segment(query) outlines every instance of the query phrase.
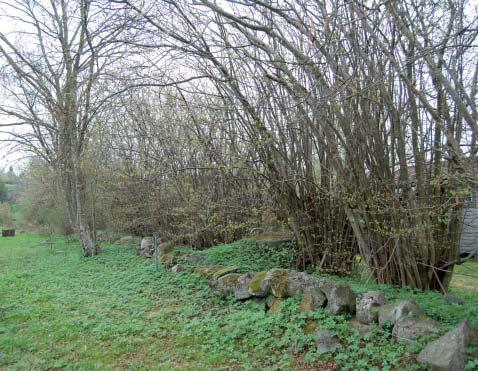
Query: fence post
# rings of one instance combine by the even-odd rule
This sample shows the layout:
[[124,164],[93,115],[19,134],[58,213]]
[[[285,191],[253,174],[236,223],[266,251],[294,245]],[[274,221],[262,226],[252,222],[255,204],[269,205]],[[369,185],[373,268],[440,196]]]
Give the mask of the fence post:
[[158,246],[157,242],[158,240],[158,235],[156,231],[154,232],[153,233],[153,239],[154,257],[154,269],[156,273],[158,270]]

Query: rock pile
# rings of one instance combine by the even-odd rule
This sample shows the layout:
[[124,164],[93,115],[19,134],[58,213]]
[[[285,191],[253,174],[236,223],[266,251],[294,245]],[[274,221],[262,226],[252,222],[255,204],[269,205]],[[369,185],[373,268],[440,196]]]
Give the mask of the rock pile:
[[[239,301],[256,298],[263,300],[269,313],[274,313],[280,310],[284,298],[297,296],[301,297],[299,311],[309,312],[319,308],[325,308],[332,314],[348,313],[357,315],[350,322],[350,326],[356,329],[362,337],[370,333],[372,324],[377,324],[381,327],[392,329],[392,337],[398,341],[411,341],[419,336],[443,331],[443,326],[434,320],[425,316],[423,312],[413,300],[396,300],[388,303],[383,293],[375,290],[357,294],[346,284],[340,284],[326,278],[317,277],[301,272],[284,269],[272,269],[267,271],[238,273],[239,266],[209,265],[210,266],[195,266],[194,274],[205,277],[210,280],[210,287],[217,294],[224,297],[232,295]],[[430,369],[446,371],[464,370],[469,347],[478,347],[478,335],[465,320],[454,329],[426,345],[416,359]],[[340,340],[332,331],[320,329],[316,333],[317,353],[333,352],[342,347]],[[160,263],[174,272],[182,272],[186,268],[181,264],[174,265],[176,259],[173,254],[167,253],[159,256]],[[142,256],[152,256],[152,239],[144,238],[138,251]],[[186,261],[198,262],[201,258],[200,254],[182,256]],[[167,245],[160,252],[171,251]]]
[[381,293],[376,291],[370,291],[365,293],[359,294],[356,301],[357,315],[357,319],[363,324],[368,324],[373,323],[378,321],[378,308],[386,304],[386,300],[385,296]]
[[[365,292],[356,295],[348,285],[336,283],[328,279],[317,277],[301,272],[283,269],[272,269],[268,271],[257,272],[237,273],[238,267],[214,265],[210,266],[195,267],[194,273],[211,279],[210,286],[214,292],[224,297],[232,295],[238,300],[245,300],[253,298],[264,298],[269,312],[274,313],[279,310],[284,298],[295,296],[301,296],[300,310],[304,312],[312,311],[318,308],[326,308],[331,314],[356,313],[356,319],[349,323],[363,336],[370,332],[370,325],[377,323],[380,327],[392,327],[392,337],[398,341],[412,341],[418,336],[442,331],[443,326],[436,321],[427,317],[413,300],[396,300],[388,303],[383,293],[376,291]],[[466,348],[470,346],[478,346],[478,337],[468,323],[464,322],[454,329],[426,346],[418,356],[418,361],[430,368],[446,371],[464,370],[466,358]],[[320,330],[316,332],[317,353],[333,352],[342,347],[339,338],[328,330]]]
[[222,296],[234,295],[237,300],[246,300],[252,298],[266,298],[271,297],[279,299],[296,296],[302,296],[300,307],[303,312],[311,311],[321,307],[326,307],[332,314],[349,313],[355,313],[356,303],[356,295],[348,285],[338,284],[328,279],[315,277],[302,272],[283,269],[272,269],[268,271],[257,272],[237,273],[238,267],[214,265],[198,267],[194,270],[195,274],[201,275],[211,279],[211,287],[213,291]]
[[[141,241],[139,245],[137,245],[137,254],[144,257],[150,258],[154,256],[154,252],[153,237],[144,237]],[[159,239],[161,243],[158,244],[158,256],[164,256],[169,254],[173,251],[176,246],[176,241],[166,241],[166,243],[163,239]],[[126,244],[129,242],[122,242]],[[130,243],[133,241],[131,239]]]
[[144,237],[141,241],[137,249],[138,256],[139,255],[145,257],[152,257],[154,252],[153,249],[153,241],[152,237]]

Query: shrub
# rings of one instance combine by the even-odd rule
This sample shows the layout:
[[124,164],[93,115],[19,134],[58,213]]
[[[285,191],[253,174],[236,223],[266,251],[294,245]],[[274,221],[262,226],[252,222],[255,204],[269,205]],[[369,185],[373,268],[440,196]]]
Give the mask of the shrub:
[[8,192],[5,184],[0,178],[0,202],[6,202],[8,199]]
[[0,225],[4,226],[8,226],[12,224],[13,222],[13,216],[10,204],[6,202],[2,202],[1,204],[0,202]]

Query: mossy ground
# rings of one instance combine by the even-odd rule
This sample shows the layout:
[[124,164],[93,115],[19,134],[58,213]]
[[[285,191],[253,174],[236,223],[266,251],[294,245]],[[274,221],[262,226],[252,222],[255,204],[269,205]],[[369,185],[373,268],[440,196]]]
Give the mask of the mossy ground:
[[[0,238],[0,369],[10,370],[51,369],[92,370],[125,369],[286,369],[303,369],[309,366],[324,370],[339,365],[342,369],[385,370],[417,369],[413,357],[423,344],[419,341],[409,345],[395,343],[389,339],[389,333],[377,329],[367,339],[362,339],[349,327],[347,315],[331,316],[322,309],[306,314],[298,312],[299,298],[285,299],[279,311],[273,315],[265,313],[263,303],[256,301],[236,302],[231,299],[221,299],[212,293],[205,279],[191,274],[189,266],[183,273],[172,273],[164,269],[154,272],[152,260],[136,256],[132,248],[118,245],[105,245],[103,253],[95,258],[82,258],[77,242],[67,243],[58,238],[51,249],[38,234],[22,233],[13,238]],[[285,266],[290,257],[285,250],[277,250],[275,256],[247,240],[205,251],[205,260],[210,264],[239,265],[241,269],[258,271]],[[445,303],[439,294],[382,286],[388,297],[410,297],[416,299],[428,315],[451,327],[465,317],[477,326],[478,306],[475,292],[457,292],[467,301],[464,306]],[[306,331],[312,324],[331,330],[339,336],[346,347],[332,355],[319,356],[314,351],[314,332]],[[351,282],[356,290],[365,290],[374,286]]]

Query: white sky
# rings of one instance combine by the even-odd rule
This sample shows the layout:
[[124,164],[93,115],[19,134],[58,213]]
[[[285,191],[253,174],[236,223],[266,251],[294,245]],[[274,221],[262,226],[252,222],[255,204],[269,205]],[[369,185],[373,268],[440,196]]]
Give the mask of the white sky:
[[[9,166],[13,166],[16,173],[20,169],[25,162],[22,158],[26,155],[17,150],[16,151],[8,148],[11,143],[5,142],[0,141],[0,171],[8,171]],[[6,17],[2,17],[5,13],[4,7],[0,5],[0,31],[7,36],[12,33],[16,31],[15,26],[10,20],[6,19]],[[5,140],[9,139],[9,135],[4,133],[0,132],[0,140]],[[1,123],[6,123],[7,118],[4,116],[0,117]],[[9,130],[8,128],[0,128],[0,131],[4,131]],[[4,96],[0,95],[0,100],[6,99]]]

